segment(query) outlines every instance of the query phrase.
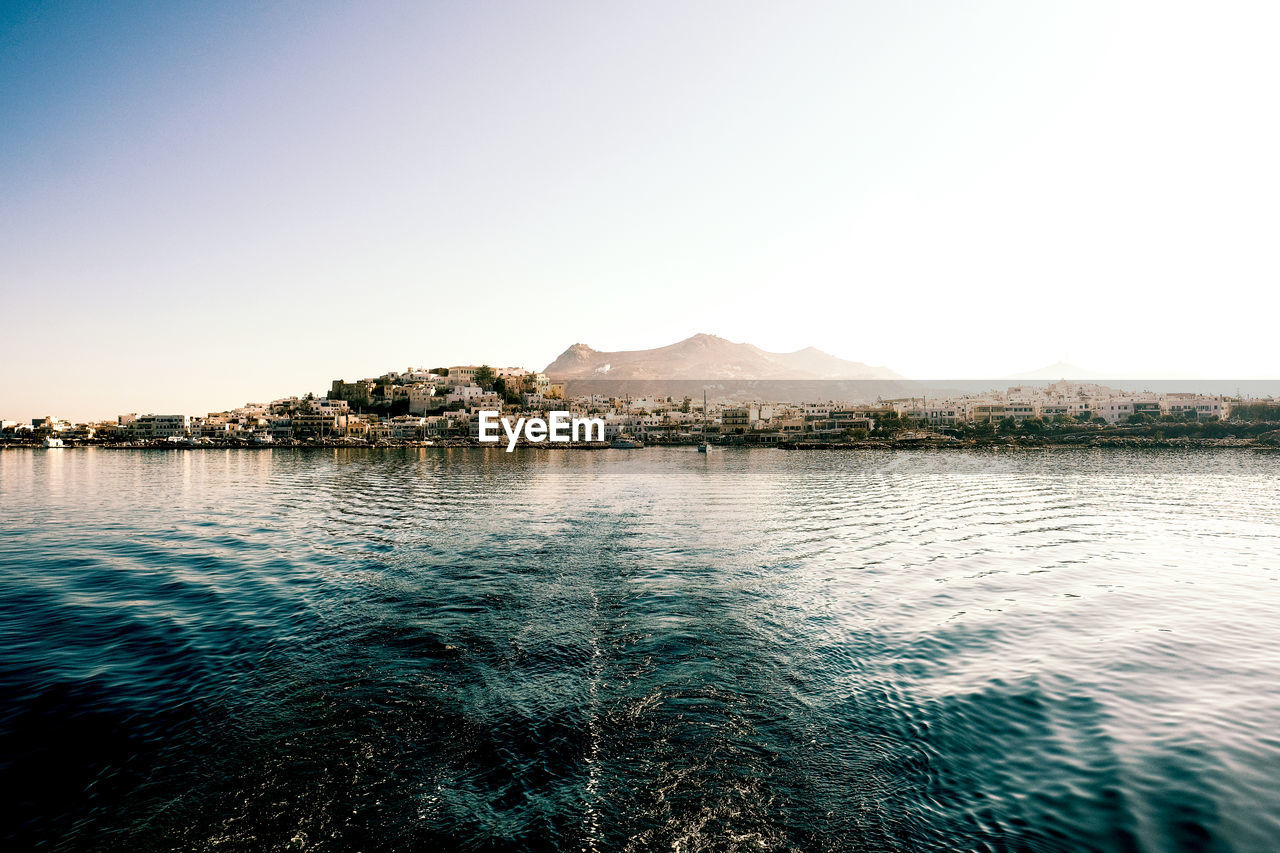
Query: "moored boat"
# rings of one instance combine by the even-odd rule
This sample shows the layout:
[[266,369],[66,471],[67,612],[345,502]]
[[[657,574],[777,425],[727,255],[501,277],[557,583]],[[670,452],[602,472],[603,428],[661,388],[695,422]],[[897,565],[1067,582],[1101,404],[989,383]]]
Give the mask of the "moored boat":
[[708,453],[711,448],[707,438],[707,425],[708,421],[707,414],[707,398],[705,390],[704,391],[702,435],[701,440],[697,448],[699,453]]

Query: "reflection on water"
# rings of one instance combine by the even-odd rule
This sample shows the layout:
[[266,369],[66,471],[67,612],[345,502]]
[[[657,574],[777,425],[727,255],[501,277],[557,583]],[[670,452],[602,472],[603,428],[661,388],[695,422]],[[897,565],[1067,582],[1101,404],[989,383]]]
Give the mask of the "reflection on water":
[[0,452],[0,824],[10,849],[357,849],[808,850],[958,849],[1103,850],[1280,850],[1280,524],[1279,457],[1243,452],[825,452],[648,450],[555,453],[431,449],[406,451]]

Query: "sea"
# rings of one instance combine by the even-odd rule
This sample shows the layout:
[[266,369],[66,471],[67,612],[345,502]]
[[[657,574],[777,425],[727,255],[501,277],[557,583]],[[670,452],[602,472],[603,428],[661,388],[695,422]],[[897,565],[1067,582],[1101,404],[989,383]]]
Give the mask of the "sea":
[[87,448],[0,450],[0,847],[5,850],[362,851],[1277,851],[1280,837],[1280,454],[1252,450],[966,449],[788,451],[772,449],[517,450],[424,447],[399,449],[160,450]]

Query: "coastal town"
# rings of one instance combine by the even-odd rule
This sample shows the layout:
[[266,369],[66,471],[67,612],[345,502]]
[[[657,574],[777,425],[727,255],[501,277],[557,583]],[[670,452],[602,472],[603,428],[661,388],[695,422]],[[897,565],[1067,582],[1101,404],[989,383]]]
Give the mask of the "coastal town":
[[459,446],[479,444],[481,412],[545,418],[550,411],[603,420],[604,436],[570,443],[580,447],[704,444],[788,447],[1014,444],[1277,444],[1280,401],[1188,393],[1135,392],[1068,380],[1029,384],[945,398],[911,398],[794,403],[707,396],[707,404],[690,396],[571,394],[571,385],[523,368],[464,365],[431,369],[410,368],[352,382],[335,378],[323,397],[311,393],[204,414],[123,413],[114,419],[77,424],[51,415],[26,422],[0,421],[0,446],[241,447],[434,445]]

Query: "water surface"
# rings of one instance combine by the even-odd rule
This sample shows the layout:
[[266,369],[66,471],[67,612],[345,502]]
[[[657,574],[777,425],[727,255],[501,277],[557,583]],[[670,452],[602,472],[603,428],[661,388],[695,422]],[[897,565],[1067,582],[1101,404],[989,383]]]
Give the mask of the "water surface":
[[0,821],[8,849],[361,850],[1280,850],[1280,456],[1243,451],[809,451],[653,449],[638,451],[140,451],[93,449],[0,452]]

